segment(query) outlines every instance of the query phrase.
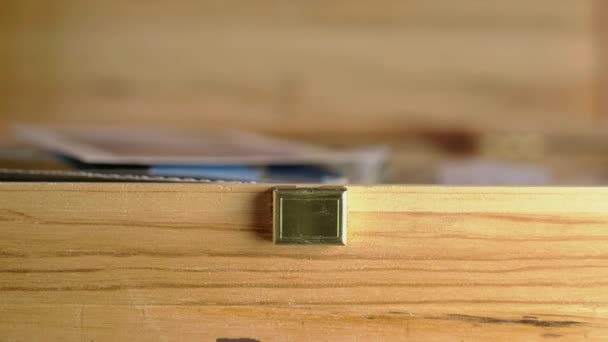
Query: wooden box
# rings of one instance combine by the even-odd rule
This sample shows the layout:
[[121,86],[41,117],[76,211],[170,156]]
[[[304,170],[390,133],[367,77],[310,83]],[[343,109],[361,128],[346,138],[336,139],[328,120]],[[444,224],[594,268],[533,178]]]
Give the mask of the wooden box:
[[300,246],[272,244],[272,186],[223,184],[4,183],[0,187],[0,339],[4,341],[144,341],[155,340],[178,341],[521,341],[525,340],[602,341],[608,339],[608,189],[603,188],[384,186],[348,186],[348,246]]

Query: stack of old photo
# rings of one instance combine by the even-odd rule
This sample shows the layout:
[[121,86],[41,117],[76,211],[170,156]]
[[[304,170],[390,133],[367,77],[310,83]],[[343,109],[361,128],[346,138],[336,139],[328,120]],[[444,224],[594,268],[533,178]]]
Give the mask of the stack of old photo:
[[229,182],[302,183],[336,184],[353,183],[365,184],[379,183],[387,153],[385,146],[366,146],[354,149],[339,149],[238,130],[179,130],[136,127],[84,126],[20,125],[15,128],[15,134],[23,141],[37,149],[37,153],[21,154],[21,158],[25,159],[29,157],[50,160],[63,166],[58,170],[29,169],[23,170],[2,170],[5,176],[9,175],[18,180],[38,180],[46,178],[56,181],[61,180],[122,181]]

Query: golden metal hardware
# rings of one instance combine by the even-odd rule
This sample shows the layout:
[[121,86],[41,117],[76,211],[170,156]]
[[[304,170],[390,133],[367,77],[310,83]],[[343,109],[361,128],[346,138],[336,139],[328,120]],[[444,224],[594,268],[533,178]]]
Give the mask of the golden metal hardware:
[[343,187],[300,188],[296,187],[278,187],[273,189],[273,243],[278,244],[311,244],[346,245],[347,237],[347,190]]

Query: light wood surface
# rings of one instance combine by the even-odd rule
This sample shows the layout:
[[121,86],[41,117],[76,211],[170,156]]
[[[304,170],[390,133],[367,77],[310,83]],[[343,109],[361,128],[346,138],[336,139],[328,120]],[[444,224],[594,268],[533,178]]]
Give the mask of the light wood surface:
[[6,121],[58,121],[132,124],[149,123],[179,126],[234,126],[289,134],[398,133],[416,127],[475,127],[485,129],[563,129],[578,125],[595,126],[602,101],[603,40],[595,34],[599,0],[514,0],[497,3],[480,0],[444,1],[440,0],[320,1],[194,1],[73,1],[4,0],[0,5],[0,113]]
[[273,246],[271,240],[271,196],[267,185],[21,184],[0,184],[0,339],[9,341],[60,340],[149,340],[220,341],[240,338],[261,341],[519,341],[523,340],[602,341],[608,338],[608,188],[482,188],[407,186],[349,187],[349,244],[345,247]]

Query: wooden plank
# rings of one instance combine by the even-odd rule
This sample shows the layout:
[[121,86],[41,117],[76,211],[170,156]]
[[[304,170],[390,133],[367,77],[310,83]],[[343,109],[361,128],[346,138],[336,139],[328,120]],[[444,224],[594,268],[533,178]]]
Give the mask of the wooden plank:
[[4,184],[0,188],[0,338],[8,340],[221,340],[225,338],[247,338],[260,341],[387,340],[463,341],[492,339],[498,341],[557,339],[567,341],[607,339],[608,331],[608,188],[479,188],[412,186],[349,186],[349,245],[345,247],[277,246],[271,245],[271,198],[268,185],[58,184]]
[[71,121],[139,124],[143,121],[166,125],[234,126],[283,133],[400,133],[414,126],[518,129],[530,127],[560,129],[576,124],[589,126],[595,106],[596,39],[593,33],[593,0],[508,1],[498,6],[479,0],[464,0],[451,4],[438,0],[333,1],[331,5],[320,1],[193,1],[112,1],[97,2],[65,0],[43,3],[31,0],[4,0],[0,14],[0,53],[10,57],[0,64],[0,70],[6,70],[0,93],[6,118],[15,121]]

